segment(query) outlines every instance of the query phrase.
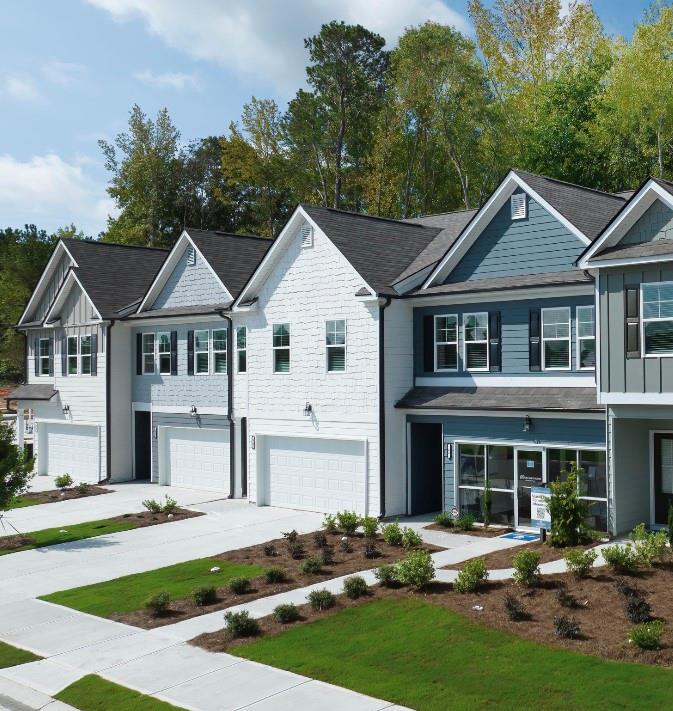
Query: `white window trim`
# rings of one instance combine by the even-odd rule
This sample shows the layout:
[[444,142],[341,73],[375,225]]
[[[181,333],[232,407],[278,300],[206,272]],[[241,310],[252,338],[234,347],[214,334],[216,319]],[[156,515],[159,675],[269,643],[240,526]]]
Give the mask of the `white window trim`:
[[650,286],[673,286],[673,281],[662,281],[660,282],[646,282],[640,284],[639,293],[640,302],[639,306],[640,312],[640,332],[641,354],[642,358],[666,358],[673,357],[673,350],[671,353],[647,354],[645,350],[645,323],[658,322],[673,321],[673,317],[669,317],[663,318],[659,317],[655,318],[644,318],[644,291],[643,287]]
[[[248,372],[247,352],[248,338],[248,330],[247,326],[237,326],[235,335],[236,339],[236,372],[244,374]],[[238,344],[238,334],[240,330],[243,330],[245,334],[245,348],[240,348]],[[246,367],[244,371],[240,370],[240,360],[239,353],[245,353],[246,363]]]
[[[572,367],[572,327],[571,308],[564,306],[559,306],[555,307],[541,308],[541,338],[542,360],[542,371],[570,371]],[[563,338],[557,337],[545,337],[544,332],[544,312],[560,310],[561,309],[567,310],[568,316],[568,336]],[[546,367],[545,344],[548,341],[568,341],[568,363],[567,367]]]
[[[489,345],[489,316],[488,312],[467,312],[463,314],[463,364],[464,370],[472,372],[489,372],[490,368]],[[486,339],[476,341],[472,340],[468,341],[466,337],[466,321],[469,316],[486,316]],[[467,355],[467,344],[475,344],[485,343],[486,347],[486,366],[482,368],[469,367]]]
[[[459,368],[459,318],[458,314],[435,314],[433,320],[433,331],[434,353],[434,372],[458,372]],[[456,341],[437,341],[437,318],[456,318]],[[456,345],[456,368],[438,368],[438,361],[437,354],[439,345]]]
[[[142,356],[142,375],[157,375],[156,352],[156,348],[157,340],[155,332],[141,332]],[[152,350],[145,350],[145,336],[151,336],[153,337]],[[152,354],[153,362],[153,371],[146,370],[146,356],[148,356]]]
[[[210,338],[209,341],[211,354],[210,361],[210,366],[211,374],[219,376],[227,375],[229,367],[228,349],[227,347],[229,334],[228,331],[228,326],[224,326],[224,327],[211,330]],[[225,345],[224,349],[215,349],[214,344],[215,340],[213,334],[217,331],[225,331]],[[217,372],[215,368],[215,355],[223,352],[225,356],[225,370],[221,373]]]
[[[272,373],[275,375],[286,375],[291,372],[292,360],[291,352],[292,334],[291,322],[275,322],[271,324],[272,348]],[[274,326],[287,325],[290,341],[289,340],[290,346],[275,346],[273,342],[274,336]],[[287,349],[289,358],[288,367],[288,371],[277,371],[275,367],[275,350]]]
[[[49,367],[50,357],[49,352],[52,348],[51,344],[48,347],[48,352],[46,356],[43,356],[42,353],[41,345],[43,341],[50,342],[52,338],[48,337],[40,337],[38,340],[38,356],[39,372],[35,374],[38,377],[49,377]],[[42,367],[43,361],[47,361],[47,373],[42,373]]]
[[[170,332],[161,331],[156,333],[155,337],[156,359],[155,357],[157,367],[156,374],[161,375],[171,375],[171,339]],[[160,352],[159,347],[160,341],[162,336],[167,336],[168,340],[169,348],[167,352]],[[162,372],[161,367],[161,355],[166,355],[167,353],[169,357],[169,366],[167,372]]]
[[[594,340],[594,349],[596,360],[598,356],[597,349],[597,343],[596,330],[597,326],[596,319],[596,310],[594,305],[581,305],[576,307],[576,322],[575,326],[576,340],[576,370],[581,371],[595,371],[596,366],[581,367],[581,347],[582,341],[589,340]],[[580,330],[579,326],[580,322],[579,315],[580,311],[586,309],[592,309],[593,315],[594,331],[593,336],[580,336]]]
[[[211,333],[209,329],[194,329],[194,375],[199,376],[207,376],[211,374]],[[197,339],[196,337],[197,333],[207,333],[207,349],[197,351],[196,344],[197,346]],[[198,367],[198,359],[197,355],[207,353],[207,360],[208,366],[205,372],[199,372]]]
[[[347,343],[348,337],[347,320],[344,318],[325,319],[325,372],[329,375],[340,375],[346,373],[348,368],[348,354]],[[328,345],[327,342],[327,325],[330,321],[332,322],[343,321],[344,325],[344,343]],[[329,367],[329,359],[328,361],[329,350],[336,348],[344,348],[344,366],[343,370],[330,370]]]
[[[66,371],[65,375],[71,377],[79,375],[81,373],[80,368],[80,335],[66,335]],[[74,339],[75,343],[75,354],[69,354],[69,345],[70,339]],[[74,373],[70,373],[70,358],[74,358],[76,366]]]
[[[78,374],[90,376],[93,363],[93,341],[91,333],[86,333],[82,334],[79,334],[78,339]],[[82,347],[81,349],[82,340],[87,337],[91,338],[90,339],[90,343],[91,351],[88,355],[82,353]],[[84,369],[82,365],[83,361],[87,356],[89,359],[89,373],[84,373]]]

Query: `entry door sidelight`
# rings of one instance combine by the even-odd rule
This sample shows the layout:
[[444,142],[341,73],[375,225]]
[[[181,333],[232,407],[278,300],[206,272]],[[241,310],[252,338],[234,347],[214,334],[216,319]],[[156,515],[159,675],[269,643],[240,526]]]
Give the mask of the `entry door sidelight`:
[[529,450],[520,449],[516,450],[517,473],[517,526],[531,526],[531,488],[541,486],[544,482],[543,455],[542,450],[534,449]]
[[669,507],[673,502],[673,434],[663,433],[655,433],[653,438],[654,452],[654,523],[666,525]]

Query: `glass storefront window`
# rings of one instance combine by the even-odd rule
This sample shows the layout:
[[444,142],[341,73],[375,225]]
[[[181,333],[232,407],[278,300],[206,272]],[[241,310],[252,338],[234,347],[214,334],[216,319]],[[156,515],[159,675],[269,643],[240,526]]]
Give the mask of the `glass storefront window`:
[[602,532],[607,532],[608,527],[607,514],[607,501],[587,501],[589,511],[586,520],[587,525],[591,529]]
[[574,449],[547,449],[547,483],[559,480],[565,480],[567,475],[571,470],[572,465],[577,463],[577,451]]
[[488,460],[487,464],[488,478],[491,488],[513,490],[514,486],[514,451],[513,447],[488,445]]
[[485,446],[481,445],[461,444],[459,450],[459,481],[461,485],[479,486],[483,486],[485,482]]
[[475,517],[476,520],[480,521],[483,519],[482,514],[482,501],[483,491],[480,489],[471,489],[461,488],[459,491],[459,496],[460,500],[459,505],[460,516],[469,514]]
[[492,524],[509,525],[514,525],[515,520],[514,515],[514,494],[506,492],[492,491],[491,520]]
[[604,451],[579,450],[579,467],[584,470],[583,474],[580,476],[579,489],[581,496],[600,498],[607,498],[606,467],[606,456]]

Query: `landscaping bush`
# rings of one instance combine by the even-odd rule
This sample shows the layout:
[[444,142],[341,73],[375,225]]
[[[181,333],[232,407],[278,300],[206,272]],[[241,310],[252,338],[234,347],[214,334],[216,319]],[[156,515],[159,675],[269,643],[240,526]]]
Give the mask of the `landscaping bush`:
[[327,544],[327,537],[324,531],[318,531],[314,533],[313,540],[314,544],[316,548],[324,548]]
[[374,575],[382,586],[387,587],[396,587],[399,583],[397,567],[394,565],[388,564],[382,566],[374,571]]
[[581,633],[579,624],[575,618],[562,615],[564,616],[555,617],[553,623],[555,636],[565,639],[575,639],[579,638]]
[[434,523],[443,527],[448,528],[453,527],[454,523],[454,520],[450,513],[446,512],[441,512],[434,517]]
[[311,575],[319,575],[322,571],[322,562],[321,558],[315,557],[308,557],[303,563],[301,567],[303,573]]
[[294,528],[293,530],[286,532],[281,532],[282,537],[288,541],[289,543],[293,543],[297,541],[298,537],[298,533]]
[[634,623],[644,623],[650,621],[651,617],[651,606],[645,599],[645,598],[639,595],[626,596],[624,603],[624,611],[628,620]]
[[470,514],[464,514],[456,519],[456,527],[463,531],[469,531],[473,529],[476,521],[476,517]]
[[231,636],[237,638],[255,636],[261,631],[257,620],[251,617],[248,611],[243,610],[238,612],[227,611],[224,615],[227,630]]
[[515,583],[529,587],[534,587],[538,584],[540,577],[539,560],[540,562],[540,554],[531,550],[523,550],[511,557],[514,569],[513,579]]
[[635,549],[629,544],[625,545],[614,545],[604,547],[601,552],[606,563],[614,572],[631,573],[638,567],[639,559]]
[[330,546],[325,546],[321,551],[321,559],[323,566],[329,566],[333,564],[335,559],[334,553],[334,549]]
[[476,590],[488,579],[489,575],[484,558],[476,558],[465,563],[462,569],[458,574],[456,581],[454,583],[454,590],[460,593],[470,593]]
[[310,592],[307,598],[312,608],[317,611],[323,611],[334,607],[336,603],[336,598],[327,588]]
[[405,527],[402,531],[402,546],[408,550],[422,546],[423,542],[421,535],[417,533],[413,528]]
[[79,495],[87,495],[90,491],[92,487],[88,482],[81,482],[76,485],[75,489]]
[[351,546],[350,540],[348,537],[344,536],[340,542],[340,548],[343,552],[350,553],[353,551],[352,544]]
[[349,577],[344,580],[344,594],[351,599],[356,599],[368,594],[368,586],[364,578],[358,575]]
[[528,617],[525,606],[518,597],[513,594],[508,592],[504,597],[503,602],[505,613],[509,620],[514,621],[519,621],[527,618]]
[[363,554],[366,559],[374,559],[380,556],[380,552],[377,546],[372,542],[367,542],[364,547]]
[[204,606],[212,604],[216,602],[217,598],[216,588],[213,586],[202,586],[193,591],[192,596],[194,603],[198,606]]
[[389,545],[398,546],[402,545],[403,535],[400,525],[396,522],[392,522],[382,527],[382,534],[385,542]]
[[338,528],[335,516],[329,514],[325,514],[323,522],[323,526],[326,532],[332,534],[337,532]]
[[235,577],[230,580],[229,584],[229,588],[231,592],[237,595],[248,594],[252,589],[250,580],[245,577]]
[[142,504],[149,512],[154,514],[161,513],[162,509],[162,504],[154,499],[147,499],[142,502]]
[[55,477],[54,481],[55,485],[58,489],[63,490],[73,485],[74,481],[70,474],[64,473]]
[[569,572],[579,579],[587,576],[591,570],[598,554],[592,549],[587,550],[573,549],[565,552],[563,557]]
[[288,552],[292,559],[298,560],[304,557],[305,553],[305,548],[303,544],[297,541],[292,542],[288,542]]
[[567,586],[561,585],[556,591],[556,600],[561,607],[571,609],[575,609],[580,606],[576,597],[568,591]]
[[275,621],[281,624],[288,624],[297,621],[300,616],[298,608],[292,603],[282,604],[275,607],[272,614]]
[[645,527],[645,524],[639,523],[633,530],[631,535],[636,555],[641,565],[649,567],[655,562],[661,559],[667,551],[668,547],[668,537],[666,531],[648,532]]
[[263,547],[263,551],[265,556],[270,557],[274,557],[278,554],[277,553],[275,546],[272,544],[265,544]]
[[416,550],[411,552],[401,561],[397,564],[396,571],[397,578],[402,584],[409,585],[417,589],[421,589],[431,582],[435,576],[435,571],[433,562],[429,552],[422,550]]
[[635,586],[630,583],[626,578],[620,577],[615,581],[615,587],[618,592],[626,597],[635,596],[643,596],[642,592]]
[[588,503],[578,497],[578,479],[584,471],[573,463],[570,471],[565,480],[556,480],[550,484],[550,494],[548,506],[551,517],[551,528],[549,540],[550,544],[555,547],[566,547],[579,545],[587,539],[587,527],[585,521],[588,511]]
[[360,523],[360,516],[354,512],[344,511],[336,513],[336,520],[339,529],[347,535],[352,536],[356,531]]
[[153,616],[158,617],[167,613],[170,605],[170,596],[166,591],[162,591],[148,598],[145,604],[146,609],[150,611]]
[[286,574],[284,569],[279,567],[271,567],[266,570],[264,575],[266,583],[271,584],[284,582],[286,579]]
[[167,515],[172,514],[176,512],[178,508],[178,504],[176,500],[166,495],[164,503],[162,507],[162,512]]
[[378,520],[374,517],[370,516],[366,516],[362,518],[361,523],[365,537],[370,538],[375,538],[378,530],[379,524]]
[[664,624],[660,619],[646,623],[637,625],[633,627],[629,634],[629,641],[640,649],[649,650],[658,650],[661,646],[661,639],[664,629]]

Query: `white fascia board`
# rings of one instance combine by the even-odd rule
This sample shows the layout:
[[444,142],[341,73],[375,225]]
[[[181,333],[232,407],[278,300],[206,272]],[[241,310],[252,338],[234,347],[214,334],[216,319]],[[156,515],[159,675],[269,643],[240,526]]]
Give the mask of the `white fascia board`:
[[615,259],[606,259],[602,260],[596,259],[591,262],[591,267],[597,269],[607,267],[626,267],[669,262],[673,262],[673,251],[669,254],[659,255],[654,255],[638,257]]
[[673,405],[673,393],[634,393],[612,392],[599,392],[598,397],[599,404],[608,405]]
[[449,250],[423,285],[424,289],[445,279],[491,221],[517,187],[522,189],[531,198],[547,211],[574,235],[587,247],[591,242],[588,237],[544,199],[513,171],[510,171],[500,185],[465,229],[457,241]]
[[589,265],[589,261],[601,249],[615,246],[646,211],[657,199],[661,199],[669,208],[673,209],[673,196],[653,180],[649,179],[643,186],[630,200],[627,205],[582,257],[579,263],[580,268],[586,269],[590,267],[605,266],[611,266],[607,261],[601,261],[597,260]]
[[519,300],[534,300],[546,298],[581,296],[594,296],[594,283],[576,285],[522,288],[503,290],[464,292],[460,294],[439,294],[431,296],[415,295],[404,298],[413,306],[454,305],[464,304],[470,305],[476,302],[497,302]]
[[[501,410],[476,409],[472,410],[449,409],[397,408],[404,411],[404,415],[438,416],[483,417],[521,418],[528,414],[537,419],[597,420],[604,420],[606,416],[604,412],[577,412],[559,411],[509,410],[505,411]],[[588,446],[587,449],[595,449],[595,447]],[[554,443],[553,447],[560,447]],[[461,440],[466,438],[457,438]]]
[[[140,319],[127,319],[118,323],[127,327],[141,329],[146,326],[176,325],[183,324],[218,322],[222,322],[222,317],[217,313],[210,313],[201,315],[169,315]],[[224,308],[221,310],[225,311],[228,309]]]
[[44,323],[48,322],[53,313],[60,309],[72,289],[73,285],[77,285],[90,303],[98,319],[103,320],[95,304],[84,288],[76,273],[71,269],[69,274],[59,290],[57,295],[43,320]]
[[393,284],[393,286],[400,295],[411,290],[422,283],[434,267],[436,263],[432,263],[404,279]]

